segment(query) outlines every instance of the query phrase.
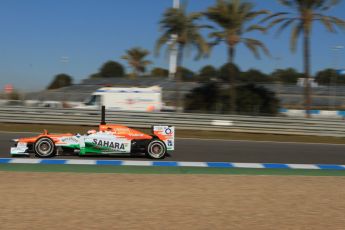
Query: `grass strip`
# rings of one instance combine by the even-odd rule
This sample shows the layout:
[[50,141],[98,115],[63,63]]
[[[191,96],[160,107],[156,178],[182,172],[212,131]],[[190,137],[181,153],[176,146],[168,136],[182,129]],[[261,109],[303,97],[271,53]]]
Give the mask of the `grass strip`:
[[0,171],[10,171],[33,172],[64,172],[87,173],[113,173],[136,174],[212,174],[245,175],[279,175],[324,176],[345,176],[345,170],[314,170],[292,169],[256,169],[234,168],[215,168],[181,167],[165,167],[131,166],[111,166],[89,165],[51,165],[29,164],[0,164]]
[[[310,143],[318,143],[341,144],[345,144],[345,138],[333,137],[306,136],[302,135],[301,136],[295,135],[279,135],[271,134],[249,133],[227,132],[210,131],[192,130],[182,130],[178,129],[176,132],[176,138],[191,138],[214,139],[237,140],[264,141],[293,142]],[[87,132],[87,130],[94,129],[98,130],[98,126],[86,126],[64,125],[51,125],[43,124],[45,125],[35,124],[26,124],[4,123],[0,123],[0,131],[27,132],[42,132],[45,128],[51,133],[63,133],[67,132],[74,133],[80,133],[82,134]],[[137,129],[146,133],[151,133],[150,129],[139,128]]]

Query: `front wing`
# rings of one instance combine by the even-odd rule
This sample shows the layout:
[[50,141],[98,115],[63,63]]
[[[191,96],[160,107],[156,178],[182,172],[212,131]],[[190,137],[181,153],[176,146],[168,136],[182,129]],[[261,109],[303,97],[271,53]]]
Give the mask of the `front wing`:
[[18,142],[15,147],[11,147],[10,152],[11,155],[29,155],[29,150],[28,143],[24,142]]

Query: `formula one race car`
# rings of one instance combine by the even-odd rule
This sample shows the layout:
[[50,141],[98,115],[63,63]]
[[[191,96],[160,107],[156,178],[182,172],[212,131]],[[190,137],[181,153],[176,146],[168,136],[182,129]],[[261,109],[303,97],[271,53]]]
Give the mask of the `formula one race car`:
[[11,148],[11,155],[25,155],[29,156],[32,153],[41,158],[49,158],[67,152],[77,153],[79,155],[95,155],[130,154],[138,154],[145,153],[148,158],[161,159],[166,156],[168,151],[174,151],[174,138],[175,134],[174,127],[170,126],[153,126],[153,134],[149,135],[128,127],[120,125],[107,125],[105,122],[105,110],[102,106],[102,121],[99,127],[99,131],[94,130],[90,130],[84,135],[67,133],[65,134],[49,134],[45,129],[44,133],[34,137],[14,139],[16,146]]

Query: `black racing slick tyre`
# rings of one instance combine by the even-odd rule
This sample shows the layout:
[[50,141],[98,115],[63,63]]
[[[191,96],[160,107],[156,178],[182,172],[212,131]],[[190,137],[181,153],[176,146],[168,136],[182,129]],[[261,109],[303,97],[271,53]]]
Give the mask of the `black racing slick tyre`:
[[50,158],[55,156],[56,154],[56,148],[54,143],[50,138],[44,137],[39,139],[38,139],[34,145],[34,147],[35,155],[40,158]]
[[167,150],[165,143],[162,141],[157,139],[150,142],[147,147],[146,154],[149,158],[158,159],[162,159],[166,156]]

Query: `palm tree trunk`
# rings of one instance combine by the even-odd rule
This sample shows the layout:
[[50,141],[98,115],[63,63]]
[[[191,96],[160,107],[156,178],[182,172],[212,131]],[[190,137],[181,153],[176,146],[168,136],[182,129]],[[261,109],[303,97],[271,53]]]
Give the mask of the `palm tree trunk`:
[[183,110],[183,106],[181,94],[180,90],[182,74],[182,69],[181,69],[183,62],[183,56],[184,46],[183,44],[179,44],[178,46],[177,63],[177,69],[175,78],[175,84],[176,102],[176,108],[178,112],[182,112]]
[[310,78],[310,33],[308,29],[307,28],[304,32],[304,71],[305,75],[304,90],[304,95],[305,99],[304,103],[305,109],[306,114],[304,115],[308,118],[310,118],[311,95]]
[[234,62],[235,53],[235,49],[234,46],[230,45],[228,51],[228,55],[229,61],[228,59],[229,65],[229,97],[230,95],[229,102],[229,112],[232,113],[236,113],[237,108],[236,107],[236,93],[235,78],[234,73],[235,73],[233,64]]

